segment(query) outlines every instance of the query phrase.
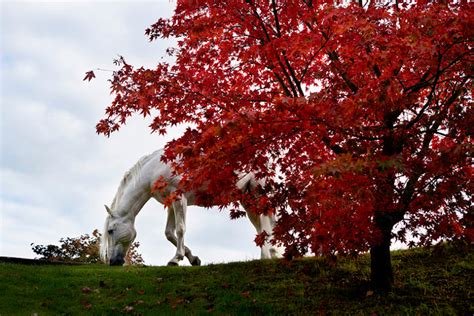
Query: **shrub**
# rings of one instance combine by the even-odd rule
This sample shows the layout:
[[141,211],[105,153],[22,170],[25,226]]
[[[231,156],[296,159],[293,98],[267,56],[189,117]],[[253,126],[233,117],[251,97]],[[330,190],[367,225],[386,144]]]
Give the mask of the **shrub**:
[[[36,245],[32,242],[31,244],[33,252],[42,257],[37,259],[52,262],[79,263],[97,263],[101,262],[99,252],[101,234],[96,228],[92,233],[92,235],[86,234],[76,238],[72,237],[61,238],[59,241],[61,245]],[[140,253],[138,252],[139,242],[134,242],[130,247],[130,248],[125,259],[128,264],[136,265],[145,263]]]

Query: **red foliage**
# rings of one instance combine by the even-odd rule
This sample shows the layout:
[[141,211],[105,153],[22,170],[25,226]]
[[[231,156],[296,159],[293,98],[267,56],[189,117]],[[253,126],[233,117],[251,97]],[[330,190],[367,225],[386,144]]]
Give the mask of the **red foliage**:
[[257,246],[262,247],[264,244],[268,236],[267,232],[263,231],[262,233],[256,235],[255,240],[254,240]]
[[396,237],[405,242],[408,231],[424,244],[442,238],[472,238],[472,140],[474,121],[472,102],[474,4],[465,1],[419,2],[413,3],[367,1],[365,6],[355,3],[335,5],[334,1],[184,0],[178,2],[173,18],[160,20],[145,31],[151,40],[169,37],[178,37],[178,47],[168,52],[177,59],[175,64],[160,63],[154,69],[134,68],[121,57],[111,82],[111,90],[115,98],[106,111],[106,118],[97,125],[97,132],[107,135],[119,129],[132,114],[153,115],[152,130],[164,134],[169,126],[186,123],[192,126],[178,139],[168,143],[165,153],[168,162],[182,156],[175,169],[184,175],[182,185],[184,190],[206,186],[217,204],[229,205],[240,196],[235,190],[236,177],[234,170],[255,171],[259,178],[268,178],[263,189],[271,199],[264,203],[280,215],[276,237],[294,251],[324,253],[365,251],[379,242],[383,231],[400,224]]
[[88,80],[86,81],[91,81],[92,79],[96,77],[93,71],[89,71],[87,72],[86,73],[86,74],[83,80],[83,81]]

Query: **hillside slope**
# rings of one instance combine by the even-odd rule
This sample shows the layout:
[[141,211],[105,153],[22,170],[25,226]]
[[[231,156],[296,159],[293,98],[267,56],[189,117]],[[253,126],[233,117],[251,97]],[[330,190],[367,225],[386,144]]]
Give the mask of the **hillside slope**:
[[443,246],[438,248],[397,251],[393,253],[396,282],[394,291],[385,297],[371,291],[368,283],[369,271],[369,259],[366,255],[355,259],[345,258],[332,262],[319,258],[307,258],[289,262],[281,260],[253,261],[195,267],[109,267],[101,265],[63,266],[43,265],[39,266],[4,263],[0,264],[0,315],[14,315],[97,314],[101,315],[134,314],[148,315],[193,314],[296,314],[345,314],[358,315],[415,314],[472,315],[474,311],[474,257],[472,247]]

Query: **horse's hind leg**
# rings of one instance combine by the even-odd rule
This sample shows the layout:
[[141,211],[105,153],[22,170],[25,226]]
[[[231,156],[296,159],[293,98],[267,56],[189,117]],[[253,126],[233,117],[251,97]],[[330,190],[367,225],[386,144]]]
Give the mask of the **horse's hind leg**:
[[276,219],[274,215],[262,215],[264,214],[260,215],[260,220],[262,231],[266,231],[268,235],[267,240],[266,239],[262,248],[262,253],[263,251],[264,247],[266,252],[268,252],[269,258],[276,258],[281,257],[281,255],[279,249],[275,246],[271,244],[271,240],[273,239],[273,228],[275,227],[276,223]]
[[[246,209],[248,218],[255,228],[258,234],[262,233],[264,229],[269,235],[272,233],[272,229],[268,230],[268,225],[263,225],[268,223],[262,221],[263,215],[255,214],[254,212],[248,211]],[[267,241],[265,241],[261,248],[261,259],[268,259],[272,257],[271,254],[269,245]]]
[[[165,232],[166,237],[171,243],[177,247],[178,243],[177,238],[175,234],[176,226],[176,222],[175,211],[172,207],[168,207],[168,215],[166,227]],[[199,257],[193,255],[191,251],[188,247],[184,246],[184,252],[189,261],[193,265],[200,265],[201,263]],[[179,260],[176,255],[169,261],[168,265],[178,265]]]
[[255,228],[258,234],[262,233],[264,230],[268,236],[261,248],[261,259],[277,258],[281,256],[281,250],[275,246],[270,243],[273,237],[273,229],[276,224],[276,219],[274,215],[265,215],[261,214],[261,215],[255,213],[247,210],[243,204],[244,209],[246,209],[247,215],[250,221]]

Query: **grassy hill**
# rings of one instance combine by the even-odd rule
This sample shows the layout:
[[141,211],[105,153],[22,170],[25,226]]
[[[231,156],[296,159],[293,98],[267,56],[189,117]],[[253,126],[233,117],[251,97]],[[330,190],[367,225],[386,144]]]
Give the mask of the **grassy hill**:
[[368,283],[369,269],[369,259],[366,255],[355,259],[342,258],[334,262],[318,258],[307,258],[289,262],[280,260],[253,261],[195,267],[109,267],[101,265],[66,266],[62,265],[29,265],[5,263],[0,263],[0,315],[26,315],[89,314],[100,315],[135,314],[148,315],[243,314],[265,315],[273,314],[297,315],[301,314],[316,315],[320,314],[381,315],[394,314],[420,315],[431,314],[474,315],[474,255],[471,247],[444,246],[430,249],[416,249],[393,252],[393,260],[396,276],[395,290],[384,297],[372,292]]

